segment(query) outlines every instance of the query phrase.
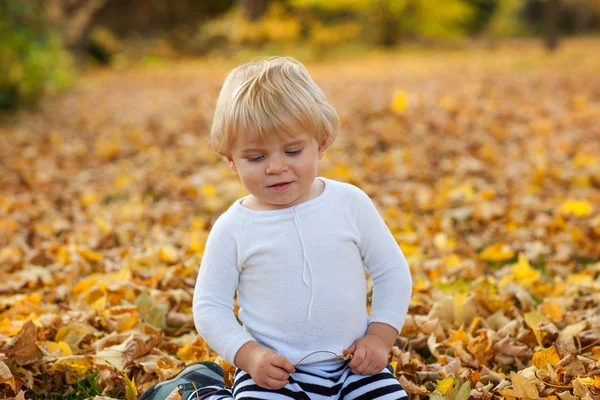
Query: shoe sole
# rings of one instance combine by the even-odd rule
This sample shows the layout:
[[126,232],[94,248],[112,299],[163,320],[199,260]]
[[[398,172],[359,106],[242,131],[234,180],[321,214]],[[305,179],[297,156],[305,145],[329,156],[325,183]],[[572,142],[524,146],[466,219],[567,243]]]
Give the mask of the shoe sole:
[[183,375],[203,368],[201,366],[205,367],[223,377],[224,375],[224,371],[218,364],[206,362],[198,362],[193,364],[192,364],[181,370],[178,374],[171,378],[157,383],[153,385],[149,388],[144,391],[138,400],[147,400],[151,399],[155,392],[163,386],[169,384],[175,380],[179,379]]

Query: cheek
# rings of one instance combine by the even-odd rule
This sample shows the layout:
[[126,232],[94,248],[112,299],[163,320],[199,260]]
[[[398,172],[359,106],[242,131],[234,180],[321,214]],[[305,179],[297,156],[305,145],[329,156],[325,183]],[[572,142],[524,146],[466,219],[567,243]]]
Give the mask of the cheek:
[[245,182],[249,183],[261,181],[260,180],[262,176],[259,167],[255,166],[246,166],[242,169],[238,170],[238,173],[241,179]]

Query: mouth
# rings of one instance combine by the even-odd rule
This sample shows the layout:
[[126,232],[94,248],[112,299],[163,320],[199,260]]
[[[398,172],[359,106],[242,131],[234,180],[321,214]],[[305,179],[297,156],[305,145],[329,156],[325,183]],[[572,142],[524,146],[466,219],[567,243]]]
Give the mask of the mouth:
[[281,190],[286,189],[290,184],[291,186],[292,181],[288,182],[282,182],[272,185],[266,187],[277,190]]

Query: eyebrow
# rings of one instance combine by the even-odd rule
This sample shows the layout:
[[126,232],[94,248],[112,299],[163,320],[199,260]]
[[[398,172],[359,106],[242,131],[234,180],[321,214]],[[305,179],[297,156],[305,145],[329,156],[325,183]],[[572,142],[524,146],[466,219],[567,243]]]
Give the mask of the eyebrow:
[[[307,143],[305,139],[299,139],[287,143],[286,142],[285,147],[292,146],[294,146]],[[245,154],[253,152],[259,152],[263,150],[256,148],[248,148],[241,151],[242,154]]]

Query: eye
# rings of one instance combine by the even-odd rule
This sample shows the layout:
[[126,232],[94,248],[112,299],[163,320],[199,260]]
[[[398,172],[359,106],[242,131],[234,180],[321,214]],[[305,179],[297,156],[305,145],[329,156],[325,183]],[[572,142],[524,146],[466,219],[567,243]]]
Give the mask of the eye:
[[300,149],[296,150],[292,150],[286,151],[286,154],[292,156],[299,155],[303,150],[304,149]]
[[258,162],[260,161],[265,157],[261,155],[262,156],[255,156],[249,157],[246,159],[250,162]]

